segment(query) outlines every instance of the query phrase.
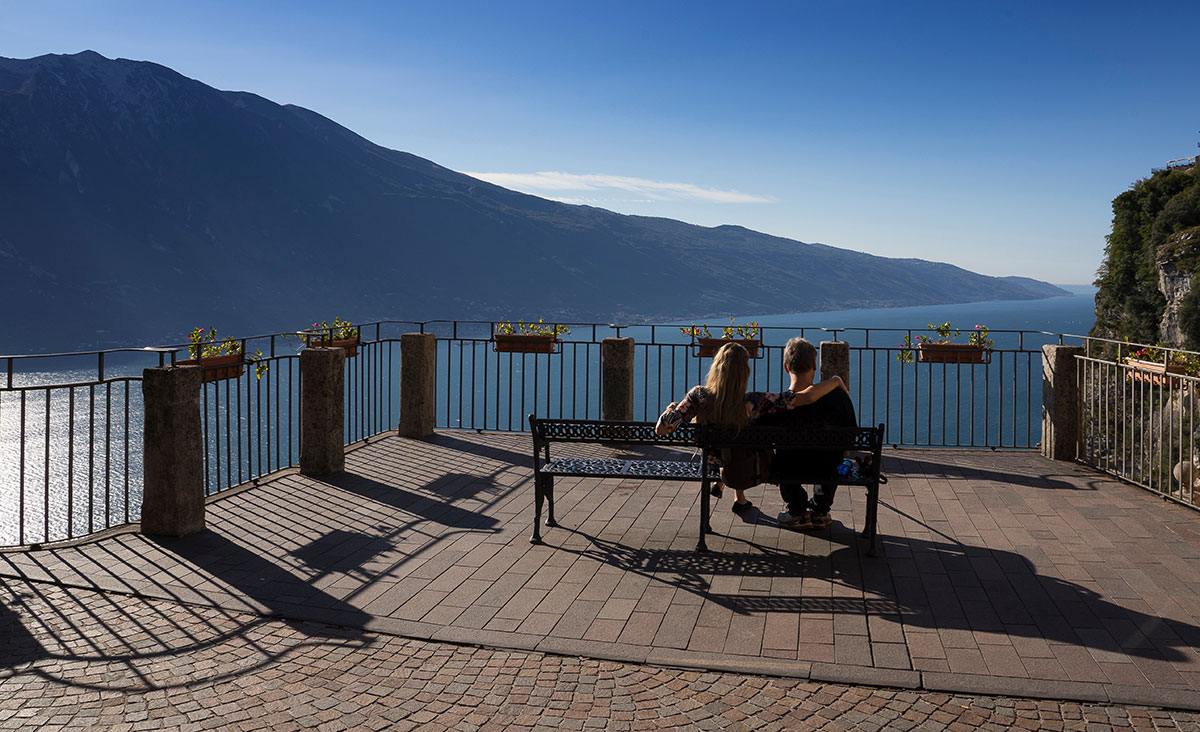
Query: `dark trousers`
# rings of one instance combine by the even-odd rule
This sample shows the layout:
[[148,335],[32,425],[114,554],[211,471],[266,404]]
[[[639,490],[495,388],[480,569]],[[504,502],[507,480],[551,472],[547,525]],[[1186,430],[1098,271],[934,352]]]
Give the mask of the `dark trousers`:
[[779,486],[780,494],[786,505],[788,513],[794,516],[801,516],[807,509],[819,514],[824,514],[830,512],[837,490],[837,484],[816,485],[811,502],[804,484],[800,483],[780,482]]

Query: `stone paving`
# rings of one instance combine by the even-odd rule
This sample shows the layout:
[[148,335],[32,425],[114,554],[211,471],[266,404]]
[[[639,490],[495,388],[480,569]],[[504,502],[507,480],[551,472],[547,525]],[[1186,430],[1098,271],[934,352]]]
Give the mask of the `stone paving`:
[[531,546],[530,448],[527,435],[450,432],[422,442],[386,436],[349,451],[346,474],[324,482],[287,472],[209,503],[209,531],[180,540],[155,540],[127,532],[69,547],[0,554],[0,577],[151,598],[393,636],[636,664],[733,673],[785,677],[801,682],[867,684],[890,688],[1200,709],[1200,515],[1081,467],[1047,461],[1028,451],[887,450],[880,520],[885,556],[869,559],[855,533],[865,509],[861,492],[843,489],[836,500],[832,530],[807,535],[778,527],[779,495],[768,485],[749,493],[760,510],[739,518],[718,502],[708,556],[695,554],[697,514],[695,483],[561,479],[556,487],[559,527],[544,532],[547,546]]
[[664,668],[584,658],[434,643],[306,622],[284,621],[219,609],[13,580],[0,580],[0,596],[6,609],[0,627],[0,730],[79,730],[83,729],[262,730],[555,730],[995,730],[1199,730],[1195,713],[1121,706],[1024,700],[847,686],[738,674]]

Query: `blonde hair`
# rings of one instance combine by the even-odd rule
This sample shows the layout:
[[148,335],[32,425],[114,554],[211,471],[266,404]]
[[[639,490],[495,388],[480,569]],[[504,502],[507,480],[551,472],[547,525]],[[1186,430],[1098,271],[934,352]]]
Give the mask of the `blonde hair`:
[[714,357],[708,373],[705,386],[710,393],[711,401],[705,421],[716,424],[740,428],[748,424],[745,402],[750,373],[749,356],[745,348],[739,344],[731,342],[722,346]]

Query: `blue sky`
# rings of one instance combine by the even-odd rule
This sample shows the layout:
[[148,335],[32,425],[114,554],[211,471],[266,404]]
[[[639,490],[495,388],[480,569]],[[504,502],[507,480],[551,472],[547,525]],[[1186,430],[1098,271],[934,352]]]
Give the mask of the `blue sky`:
[[1199,153],[1200,3],[789,2],[785,3],[193,2],[6,0],[0,18],[0,55],[19,58],[92,49],[107,56],[156,61],[218,88],[243,90],[315,110],[376,142],[531,193],[636,214],[676,218],[702,225],[737,224],[769,233],[883,255],[948,261],[986,274],[1031,276],[1060,283],[1090,283],[1102,256],[1114,196],[1170,159]]

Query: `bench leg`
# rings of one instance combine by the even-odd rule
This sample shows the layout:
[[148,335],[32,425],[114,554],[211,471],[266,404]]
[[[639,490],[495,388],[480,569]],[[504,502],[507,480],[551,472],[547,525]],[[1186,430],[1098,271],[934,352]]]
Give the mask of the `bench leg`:
[[543,489],[547,502],[547,509],[548,513],[546,522],[546,526],[551,527],[555,527],[558,525],[555,518],[554,501],[554,491],[553,487],[554,481],[554,476],[546,476],[544,479],[544,485]]
[[867,506],[865,525],[861,535],[869,541],[867,556],[874,557],[879,557],[879,542],[877,528],[877,515],[879,491],[879,484],[868,485]]
[[706,477],[701,483],[700,512],[700,522],[697,547],[696,552],[701,553],[706,553],[709,551],[706,543],[706,534],[712,532],[710,521],[710,512],[711,506],[710,502],[709,481]]
[[543,481],[542,477],[535,474],[534,488],[535,492],[534,501],[534,510],[533,533],[530,540],[530,544],[543,544],[540,529],[542,507],[544,499],[543,488]]

